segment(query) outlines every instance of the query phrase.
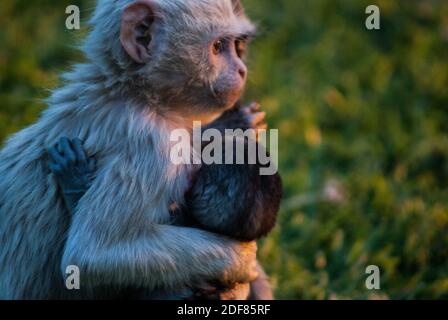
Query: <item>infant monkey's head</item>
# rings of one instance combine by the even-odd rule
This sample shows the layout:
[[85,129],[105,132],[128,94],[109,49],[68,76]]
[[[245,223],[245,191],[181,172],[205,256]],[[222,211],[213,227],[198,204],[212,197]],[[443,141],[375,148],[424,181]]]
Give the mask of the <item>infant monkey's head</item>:
[[135,90],[150,94],[158,100],[163,107],[173,109],[183,108],[191,113],[218,112],[232,107],[242,94],[247,79],[247,68],[244,62],[247,41],[253,37],[256,29],[246,16],[239,0],[100,0],[92,22],[95,27],[87,42],[88,46],[95,48],[90,50],[90,58],[108,63],[108,69],[118,73],[119,80],[133,86]]

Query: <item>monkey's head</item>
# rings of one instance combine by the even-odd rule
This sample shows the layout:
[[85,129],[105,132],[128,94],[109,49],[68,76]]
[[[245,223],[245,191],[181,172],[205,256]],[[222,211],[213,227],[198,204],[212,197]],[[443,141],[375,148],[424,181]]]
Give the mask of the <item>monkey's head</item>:
[[244,62],[246,43],[255,34],[255,27],[246,16],[239,0],[100,0],[92,22],[95,26],[86,43],[86,51],[94,63],[105,63],[118,79],[133,89],[158,100],[163,108],[183,110],[192,114],[220,112],[233,106],[242,94],[247,79],[247,68]]

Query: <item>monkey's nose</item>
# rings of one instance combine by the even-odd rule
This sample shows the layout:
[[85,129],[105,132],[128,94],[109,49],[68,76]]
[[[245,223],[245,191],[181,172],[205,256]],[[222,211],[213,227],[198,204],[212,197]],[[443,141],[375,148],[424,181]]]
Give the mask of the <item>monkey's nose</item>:
[[244,68],[240,68],[239,67],[238,72],[243,80],[246,79],[247,70]]

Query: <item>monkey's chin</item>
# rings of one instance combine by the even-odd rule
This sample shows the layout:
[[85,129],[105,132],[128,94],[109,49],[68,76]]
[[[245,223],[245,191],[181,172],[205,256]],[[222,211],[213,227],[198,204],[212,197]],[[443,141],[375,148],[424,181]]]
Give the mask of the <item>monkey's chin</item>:
[[227,94],[223,97],[222,98],[221,102],[221,106],[220,108],[222,111],[223,112],[233,108],[238,101],[241,97],[242,95],[242,91],[238,91],[233,93]]

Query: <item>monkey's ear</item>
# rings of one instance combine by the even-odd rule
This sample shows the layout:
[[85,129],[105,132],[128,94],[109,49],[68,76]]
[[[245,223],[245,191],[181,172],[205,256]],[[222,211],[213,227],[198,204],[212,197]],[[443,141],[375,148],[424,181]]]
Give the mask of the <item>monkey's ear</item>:
[[152,51],[150,51],[153,38],[153,26],[154,22],[157,17],[157,7],[152,0],[138,0],[125,7],[122,15],[120,39],[122,46],[132,59],[139,63],[146,63],[149,59]]
[[244,13],[244,8],[241,2],[241,0],[231,0],[234,11],[236,15],[243,15]]

